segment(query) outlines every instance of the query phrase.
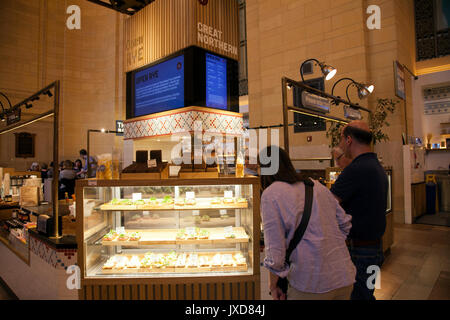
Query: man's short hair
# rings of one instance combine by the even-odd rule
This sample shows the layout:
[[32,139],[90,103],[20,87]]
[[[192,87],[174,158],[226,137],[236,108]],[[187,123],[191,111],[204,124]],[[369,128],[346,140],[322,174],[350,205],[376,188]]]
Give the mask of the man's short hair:
[[83,155],[87,155],[87,151],[85,149],[81,149],[80,151],[80,155],[85,156]]
[[369,131],[364,130],[351,126],[346,126],[344,130],[343,131],[343,135],[346,137],[350,136],[358,142],[366,145],[370,145],[373,139],[373,134]]

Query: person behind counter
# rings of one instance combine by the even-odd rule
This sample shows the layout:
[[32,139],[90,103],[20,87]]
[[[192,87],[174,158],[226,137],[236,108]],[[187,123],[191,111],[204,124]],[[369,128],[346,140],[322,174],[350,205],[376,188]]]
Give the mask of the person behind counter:
[[80,159],[76,159],[74,163],[74,168],[73,168],[77,175],[77,178],[84,178],[84,173],[82,172],[83,168],[82,161]]
[[44,180],[48,178],[48,167],[46,163],[43,163],[41,167],[41,177],[43,184],[44,182]]
[[352,161],[352,159],[347,157],[344,153],[342,149],[338,146],[337,146],[332,149],[332,156],[335,162],[335,165],[342,169],[342,170],[349,165]]
[[74,192],[75,185],[76,173],[73,169],[73,165],[72,161],[68,160],[64,160],[66,161],[63,161],[63,170],[60,171],[59,178],[60,183],[59,190],[59,199],[64,199],[65,197],[65,193],[67,192],[69,197],[71,197]]
[[33,162],[29,169],[26,171],[32,171],[36,172],[40,171],[40,167],[38,162]]
[[348,158],[354,159],[342,172],[332,187],[331,190],[346,212],[352,216],[352,222],[353,226],[348,237],[348,248],[357,270],[356,282],[351,296],[352,300],[375,300],[374,289],[370,289],[367,283],[368,278],[373,274],[366,273],[369,266],[381,266],[383,262],[382,237],[385,231],[386,225],[385,215],[387,203],[388,181],[385,171],[379,162],[375,153],[371,152],[371,144],[373,137],[367,124],[362,121],[353,121],[344,127],[341,133],[340,147]]
[[[287,153],[282,148],[274,147],[274,152],[279,152],[279,171],[272,175],[261,175],[261,182],[263,190],[261,201],[261,212],[264,230],[265,256],[264,265],[269,271],[269,287],[273,300],[286,300],[286,296],[277,285],[278,277],[288,277],[289,287],[287,293],[287,300],[321,300],[332,299],[349,300],[355,278],[356,271],[346,246],[345,240],[351,228],[351,216],[346,214],[329,190],[318,182],[314,180],[312,209],[309,222],[303,237],[290,256],[290,266],[285,263],[286,250],[302,218],[305,204],[305,186],[302,179],[298,176]],[[270,147],[260,153],[272,159]],[[261,164],[261,167],[272,166],[270,161],[268,164]]]
[[[96,176],[97,162],[94,157],[90,156],[89,157],[90,169],[90,173],[88,178],[95,178]],[[80,155],[84,161],[85,163],[82,170],[80,172],[86,176],[87,178],[88,171],[87,156],[87,152],[85,149],[81,149],[80,151]]]

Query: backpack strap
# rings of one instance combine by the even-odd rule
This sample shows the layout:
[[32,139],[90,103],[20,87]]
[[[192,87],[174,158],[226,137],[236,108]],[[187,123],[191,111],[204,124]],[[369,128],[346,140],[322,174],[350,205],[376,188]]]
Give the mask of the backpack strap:
[[290,256],[301,240],[307,228],[310,218],[312,209],[313,197],[313,193],[314,183],[311,179],[307,178],[304,182],[305,188],[305,201],[304,210],[301,221],[299,225],[294,234],[293,238],[290,242],[289,246],[286,252],[285,260],[288,265],[290,265]]

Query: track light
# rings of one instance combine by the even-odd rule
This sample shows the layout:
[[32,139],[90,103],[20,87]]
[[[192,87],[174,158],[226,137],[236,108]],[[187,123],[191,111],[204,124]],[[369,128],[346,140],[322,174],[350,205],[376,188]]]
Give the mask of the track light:
[[26,110],[27,109],[28,109],[32,108],[32,104],[30,103],[25,103]]
[[337,69],[329,65],[321,64],[319,64],[320,67],[325,77],[325,80],[329,80],[333,78],[336,74],[337,73]]
[[351,103],[349,96],[348,91],[351,85],[353,85],[357,88],[358,92],[358,96],[360,100],[366,97],[371,94],[374,90],[374,85],[370,84],[365,84],[357,82],[350,78],[343,78],[341,79],[340,79],[333,85],[331,93],[334,97],[334,90],[337,84],[342,81],[347,80],[351,81],[349,82],[351,83],[347,86],[346,91],[347,100]]
[[32,102],[40,99],[40,97],[38,96],[36,96],[30,99],[31,102],[32,100]]
[[48,90],[43,93],[49,96],[47,97],[52,97],[53,95],[50,90]]
[[359,83],[354,82],[356,83],[354,83],[358,90],[358,95],[361,100],[371,94],[374,90],[374,85],[371,85]]
[[317,65],[321,68],[321,73],[322,71],[323,75],[327,81],[331,79],[336,75],[337,71],[337,69],[331,66],[324,63],[325,62],[320,62],[316,59],[312,58],[312,59],[305,60],[302,64],[300,68],[300,72],[302,81],[304,82],[303,70],[303,66],[308,62],[311,61],[315,61]]

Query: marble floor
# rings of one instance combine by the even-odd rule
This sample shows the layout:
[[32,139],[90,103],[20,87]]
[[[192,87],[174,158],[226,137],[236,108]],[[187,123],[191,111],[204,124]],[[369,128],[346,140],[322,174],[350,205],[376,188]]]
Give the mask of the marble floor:
[[[412,225],[396,224],[394,228],[394,244],[391,248],[391,253],[386,258],[381,270],[381,289],[375,290],[375,295],[378,300],[450,300],[450,228],[446,227],[416,224]],[[272,299],[268,294],[267,270],[261,267],[261,299]]]
[[420,217],[416,220],[416,223],[421,224],[444,226],[450,227],[450,212],[440,212],[440,213],[429,215],[426,214]]
[[[391,248],[391,253],[386,258],[382,267],[381,278],[381,288],[375,291],[376,298],[380,300],[408,300],[412,299],[425,300],[429,299],[436,300],[450,300],[450,228],[446,227],[416,224],[412,225],[396,224],[394,228],[394,244]],[[270,299],[267,282],[268,277],[267,270],[261,267],[261,299]],[[15,299],[3,286],[0,280],[0,300],[8,300]]]

